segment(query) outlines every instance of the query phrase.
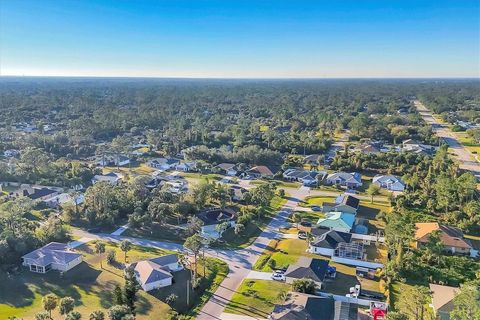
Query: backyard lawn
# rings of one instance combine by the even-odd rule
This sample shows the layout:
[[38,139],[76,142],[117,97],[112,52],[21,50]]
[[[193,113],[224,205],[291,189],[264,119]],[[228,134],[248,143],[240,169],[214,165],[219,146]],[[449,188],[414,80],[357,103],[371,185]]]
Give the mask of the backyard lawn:
[[[76,300],[75,310],[79,311],[86,320],[91,312],[95,310],[101,310],[105,311],[113,305],[113,290],[116,285],[123,285],[124,254],[115,243],[107,243],[106,251],[112,250],[116,252],[116,263],[111,266],[103,262],[103,268],[100,267],[100,257],[94,254],[94,244],[92,243],[80,247],[76,250],[84,255],[83,263],[62,275],[56,271],[52,271],[44,275],[32,273],[23,268],[19,274],[12,275],[0,274],[0,318],[4,319],[14,316],[26,319],[33,319],[35,313],[42,311],[42,296],[52,292],[60,297],[70,296]],[[206,300],[226,275],[228,268],[224,263],[216,259],[209,259],[207,266],[207,278],[201,282],[200,289],[191,295],[191,309]],[[171,308],[166,304],[156,297],[155,290],[152,294],[139,290],[137,306],[137,319],[164,319]],[[127,254],[127,263],[170,253],[169,251],[152,248],[147,248],[134,246]],[[186,286],[183,279],[191,274],[187,270],[174,274],[174,284],[161,290],[161,294],[156,294],[162,299],[172,293],[183,296]],[[180,312],[188,311],[180,300],[174,307],[178,307]],[[62,318],[58,313],[58,309],[53,312],[54,319]],[[150,314],[155,309],[155,315]],[[159,314],[165,316],[159,318]]]
[[233,296],[231,300],[225,308],[225,312],[249,316],[254,318],[265,319],[273,310],[275,304],[283,302],[282,300],[281,293],[291,291],[291,285],[281,282],[265,280],[244,280]]

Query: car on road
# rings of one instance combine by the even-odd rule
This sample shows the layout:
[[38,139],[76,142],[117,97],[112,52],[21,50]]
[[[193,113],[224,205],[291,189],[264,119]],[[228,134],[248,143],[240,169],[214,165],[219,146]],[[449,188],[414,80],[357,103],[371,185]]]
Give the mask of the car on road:
[[298,234],[298,239],[304,240],[307,239],[307,233],[304,231],[299,231]]
[[279,270],[275,270],[272,274],[271,278],[274,280],[279,281],[286,281],[286,278],[283,271]]
[[312,211],[321,211],[322,210],[321,206],[320,206],[315,205],[311,206]]

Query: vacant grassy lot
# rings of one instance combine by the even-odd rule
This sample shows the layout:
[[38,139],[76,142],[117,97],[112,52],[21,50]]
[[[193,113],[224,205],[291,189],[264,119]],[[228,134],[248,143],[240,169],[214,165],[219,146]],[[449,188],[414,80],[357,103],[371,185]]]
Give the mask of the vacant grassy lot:
[[256,318],[265,319],[273,310],[275,304],[282,302],[281,293],[291,291],[291,286],[282,282],[263,280],[244,280],[226,307],[224,312],[244,315]]
[[[35,313],[42,311],[41,301],[43,296],[49,293],[54,293],[60,297],[71,296],[76,300],[76,308],[86,320],[91,311],[98,310],[105,311],[113,305],[113,290],[115,286],[124,284],[123,271],[125,261],[124,254],[115,243],[109,243],[106,247],[107,251],[112,250],[116,252],[116,263],[110,267],[104,260],[102,269],[100,265],[100,257],[94,254],[94,243],[79,247],[77,251],[84,255],[84,262],[61,276],[59,272],[52,271],[44,275],[32,273],[23,268],[19,275],[9,276],[3,273],[0,274],[0,318],[5,319],[12,316],[16,316],[26,319],[33,319]],[[174,274],[174,284],[169,287],[149,293],[140,290],[137,305],[137,319],[165,319],[167,313],[171,308],[161,300],[173,293],[183,298],[186,288],[186,278],[190,276],[190,271],[182,271]],[[184,301],[179,300],[172,306],[180,312],[187,312],[191,315],[191,310],[204,303],[226,275],[228,268],[224,263],[216,259],[207,259],[206,278],[202,280],[199,288],[191,294],[191,306],[187,308]],[[134,246],[127,256],[127,262],[133,262],[144,259],[172,253],[164,250]],[[57,309],[53,313],[54,319],[61,319]],[[201,265],[198,272],[203,273]]]
[[323,196],[313,196],[311,197],[307,197],[304,201],[300,203],[300,206],[308,207],[313,206],[322,206],[324,202],[333,202],[335,201],[335,197]]
[[276,268],[280,268],[289,267],[287,266],[294,263],[302,256],[315,256],[306,252],[307,244],[305,240],[295,239],[284,239],[279,241],[273,239],[257,261],[254,267],[255,270],[268,272],[273,271],[268,262],[268,260],[274,260]]

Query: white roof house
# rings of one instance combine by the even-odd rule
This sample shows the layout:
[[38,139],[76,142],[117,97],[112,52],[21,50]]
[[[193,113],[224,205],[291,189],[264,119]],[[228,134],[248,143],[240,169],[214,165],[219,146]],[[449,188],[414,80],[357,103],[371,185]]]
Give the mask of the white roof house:
[[405,185],[401,180],[399,177],[392,175],[378,175],[373,178],[373,179],[372,183],[377,185],[382,188],[393,191],[404,191],[405,189]]
[[122,175],[117,173],[111,172],[110,173],[103,175],[95,175],[92,180],[93,185],[94,184],[98,182],[107,182],[111,184],[116,184],[120,181],[122,180]]
[[72,251],[67,244],[52,242],[44,246],[23,256],[23,265],[29,267],[30,272],[45,273],[52,269],[62,271],[64,272],[69,270],[76,266],[82,262],[82,255]]
[[48,206],[52,207],[56,207],[62,205],[66,203],[70,203],[78,205],[82,204],[84,201],[84,196],[85,195],[81,194],[79,196],[74,199],[70,194],[66,193],[63,193],[59,194],[43,200]]
[[168,170],[173,168],[180,163],[178,159],[170,158],[157,158],[149,161],[148,164],[150,167],[163,170]]
[[139,261],[131,264],[133,268],[137,279],[143,290],[148,291],[171,285],[173,277],[172,272],[183,270],[183,266],[178,262],[178,258],[176,254],[171,254],[151,259]]

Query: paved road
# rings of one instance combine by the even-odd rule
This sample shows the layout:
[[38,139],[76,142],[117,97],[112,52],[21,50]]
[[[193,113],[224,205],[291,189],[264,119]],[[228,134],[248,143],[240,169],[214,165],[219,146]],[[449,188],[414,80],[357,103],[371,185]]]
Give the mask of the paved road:
[[[202,309],[197,318],[201,320],[212,319],[227,319],[231,316],[222,312],[225,307],[243,280],[247,277],[256,261],[260,256],[271,240],[281,236],[280,228],[287,226],[287,218],[297,206],[299,201],[310,194],[309,188],[301,187],[302,188],[289,190],[290,197],[287,202],[277,213],[263,231],[249,247],[238,250],[209,249],[206,253],[212,257],[218,258],[227,263],[229,267],[229,273],[209,300]],[[80,245],[92,240],[101,239],[107,241],[119,242],[123,240],[129,240],[132,244],[140,246],[157,248],[175,251],[180,251],[184,249],[181,244],[123,236],[117,232],[110,234],[101,233],[97,234],[92,234],[83,230],[75,229],[73,233],[81,239],[72,243]]]
[[460,168],[471,171],[475,174],[480,174],[480,165],[475,159],[474,155],[459,142],[455,134],[451,131],[449,127],[443,124],[439,121],[433,117],[432,112],[429,111],[420,101],[416,100],[414,104],[424,121],[431,125],[432,125],[433,131],[448,144],[450,148],[454,153],[456,157],[460,163]]
[[230,272],[225,280],[221,284],[217,290],[203,308],[197,317],[198,320],[221,319],[228,319],[228,317],[223,311],[231,298],[242,282],[248,275],[251,271],[251,268],[269,243],[272,240],[280,235],[279,229],[286,226],[288,217],[298,204],[299,200],[304,199],[308,194],[308,188],[300,188],[290,192],[291,196],[285,205],[277,214],[256,240],[248,247],[244,249],[233,251],[234,256],[241,255],[243,263],[239,264],[232,261],[230,257],[226,257],[222,259],[228,263],[230,268]]

